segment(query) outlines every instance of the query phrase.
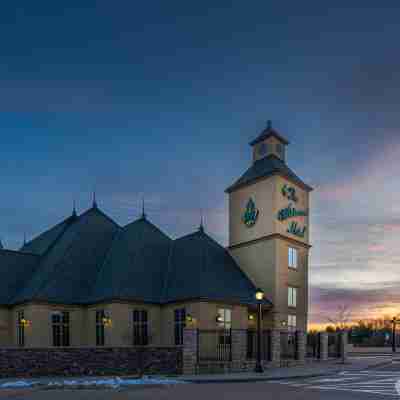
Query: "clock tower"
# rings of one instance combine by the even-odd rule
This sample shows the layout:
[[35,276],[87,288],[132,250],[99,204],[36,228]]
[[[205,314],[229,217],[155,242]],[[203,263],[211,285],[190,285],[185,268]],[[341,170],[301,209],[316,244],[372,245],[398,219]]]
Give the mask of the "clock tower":
[[273,302],[273,310],[264,316],[265,327],[269,327],[307,330],[308,294],[308,255],[310,247],[309,238],[309,194],[313,189],[302,181],[286,164],[286,149],[289,144],[288,140],[276,131],[269,120],[267,126],[251,144],[252,150],[252,165],[237,181],[226,190],[229,196],[229,248],[230,252],[241,268],[256,286],[264,290],[266,297]]

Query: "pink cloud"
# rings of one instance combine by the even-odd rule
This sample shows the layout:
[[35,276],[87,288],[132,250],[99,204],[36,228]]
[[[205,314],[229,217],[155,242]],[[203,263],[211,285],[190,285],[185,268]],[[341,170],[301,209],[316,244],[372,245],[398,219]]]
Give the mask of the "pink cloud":
[[336,185],[328,186],[328,185],[318,188],[318,193],[323,199],[341,201],[351,199],[353,195],[354,191],[354,184],[343,184],[341,185]]
[[372,245],[368,246],[368,252],[380,253],[385,251],[386,249],[384,245]]

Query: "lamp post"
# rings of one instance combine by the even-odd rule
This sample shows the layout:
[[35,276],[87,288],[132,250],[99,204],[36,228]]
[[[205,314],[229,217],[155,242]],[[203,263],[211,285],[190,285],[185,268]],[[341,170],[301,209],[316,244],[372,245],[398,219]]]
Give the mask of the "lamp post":
[[398,322],[396,318],[397,317],[393,317],[392,321],[392,352],[395,353],[396,351],[396,323]]
[[264,293],[261,289],[257,289],[255,295],[255,297],[258,303],[257,305],[258,307],[257,331],[257,358],[256,362],[255,371],[257,373],[264,373],[263,368],[261,362],[261,331],[262,309],[262,301],[264,298]]

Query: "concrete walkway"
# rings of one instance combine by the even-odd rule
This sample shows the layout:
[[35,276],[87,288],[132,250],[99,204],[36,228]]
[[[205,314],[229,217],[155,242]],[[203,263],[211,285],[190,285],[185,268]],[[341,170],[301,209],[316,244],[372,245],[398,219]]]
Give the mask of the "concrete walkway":
[[348,359],[344,365],[339,359],[320,362],[313,362],[303,366],[283,368],[270,368],[265,370],[263,374],[251,373],[208,374],[187,376],[183,376],[179,379],[189,383],[223,383],[244,382],[280,380],[323,376],[335,374],[344,371],[358,371],[385,365],[391,364],[393,360],[393,356],[381,357],[367,357],[353,357]]

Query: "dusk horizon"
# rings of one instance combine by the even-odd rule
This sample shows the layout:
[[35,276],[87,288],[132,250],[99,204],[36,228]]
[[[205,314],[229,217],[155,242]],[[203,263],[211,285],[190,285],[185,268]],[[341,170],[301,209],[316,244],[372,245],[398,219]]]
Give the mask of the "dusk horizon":
[[6,4],[0,16],[0,31],[3,38],[0,54],[0,112],[2,192],[0,207],[0,239],[5,248],[16,250],[22,247],[25,234],[27,242],[72,214],[74,201],[79,214],[92,207],[93,191],[100,209],[123,227],[141,216],[143,198],[148,219],[173,239],[197,231],[203,215],[205,230],[223,246],[228,246],[228,196],[223,192],[253,164],[250,144],[266,127],[269,119],[274,129],[288,140],[286,163],[312,190],[310,197],[309,327],[325,325],[341,305],[349,306],[352,321],[400,314],[400,191],[397,186],[400,149],[399,89],[400,83],[398,45],[400,8],[377,6],[368,0],[363,8],[335,6],[327,9],[318,2],[294,5],[289,17],[285,5],[258,4],[251,8],[237,2],[190,5],[152,1],[136,6],[126,2],[114,9],[105,1],[71,2],[67,7],[46,0],[41,6],[29,4],[19,8]]

